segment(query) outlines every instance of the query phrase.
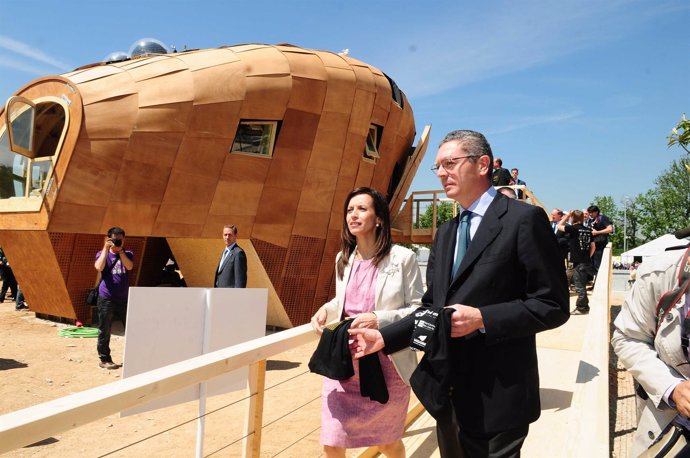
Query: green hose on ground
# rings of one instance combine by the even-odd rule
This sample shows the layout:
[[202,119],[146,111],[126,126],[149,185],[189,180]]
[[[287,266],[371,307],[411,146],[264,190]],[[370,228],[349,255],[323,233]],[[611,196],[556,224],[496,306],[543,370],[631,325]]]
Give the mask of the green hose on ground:
[[89,327],[68,327],[70,328],[65,328],[58,331],[58,335],[63,337],[72,338],[94,338],[98,336],[98,329]]

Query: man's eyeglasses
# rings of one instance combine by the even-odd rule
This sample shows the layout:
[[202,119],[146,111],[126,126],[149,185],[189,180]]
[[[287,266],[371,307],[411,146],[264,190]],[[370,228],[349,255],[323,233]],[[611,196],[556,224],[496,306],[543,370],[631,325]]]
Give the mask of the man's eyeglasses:
[[467,156],[452,157],[441,160],[439,164],[435,164],[431,167],[431,171],[436,174],[441,167],[447,171],[452,171],[457,164],[459,164],[460,160],[466,158],[477,157],[473,155],[465,155]]

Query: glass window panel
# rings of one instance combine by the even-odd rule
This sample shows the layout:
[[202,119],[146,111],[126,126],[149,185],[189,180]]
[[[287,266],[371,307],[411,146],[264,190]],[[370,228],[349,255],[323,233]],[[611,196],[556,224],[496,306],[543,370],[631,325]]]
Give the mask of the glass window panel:
[[363,158],[367,160],[374,161],[380,157],[378,152],[377,143],[378,131],[377,126],[371,124],[368,134],[364,152],[363,153]]
[[14,151],[23,153],[33,156],[33,146],[34,124],[35,108],[21,101],[14,101],[9,104],[10,116],[10,124],[13,146]]
[[267,156],[272,156],[277,122],[273,121],[269,122],[241,122],[238,126],[237,133],[232,146],[231,152],[237,152]]

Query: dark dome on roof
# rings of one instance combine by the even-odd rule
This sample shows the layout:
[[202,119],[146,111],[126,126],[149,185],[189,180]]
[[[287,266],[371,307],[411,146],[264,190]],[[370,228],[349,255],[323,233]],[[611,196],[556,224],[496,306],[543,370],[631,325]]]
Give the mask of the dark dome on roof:
[[136,41],[130,48],[129,56],[133,57],[145,54],[168,54],[168,47],[159,40],[152,38],[145,38]]

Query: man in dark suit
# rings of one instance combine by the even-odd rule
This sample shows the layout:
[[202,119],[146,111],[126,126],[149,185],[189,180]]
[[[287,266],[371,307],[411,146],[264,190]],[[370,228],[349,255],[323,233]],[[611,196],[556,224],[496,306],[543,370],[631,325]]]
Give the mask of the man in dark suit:
[[223,231],[223,237],[226,247],[222,252],[220,261],[215,273],[214,287],[239,288],[245,288],[247,281],[247,261],[245,253],[236,243],[237,237],[237,228],[232,225],[225,225]]
[[[490,146],[482,134],[471,131],[453,131],[441,143],[433,169],[439,177],[447,195],[459,203],[461,215],[470,210],[469,217],[455,218],[440,227],[434,241],[427,266],[427,290],[422,300],[425,306],[453,308],[448,335],[437,332],[433,339],[444,339],[443,354],[426,355],[411,379],[411,384],[421,402],[435,413],[440,452],[443,457],[518,457],[530,425],[540,416],[539,383],[535,333],[562,325],[569,318],[568,295],[564,266],[544,209],[507,198],[494,190],[491,184],[493,158]],[[358,329],[350,332],[358,337],[355,358],[383,349],[385,353],[392,353],[410,345],[412,336],[418,332],[420,320],[413,314],[380,330]],[[461,249],[463,238],[466,252]]]

